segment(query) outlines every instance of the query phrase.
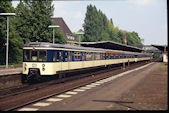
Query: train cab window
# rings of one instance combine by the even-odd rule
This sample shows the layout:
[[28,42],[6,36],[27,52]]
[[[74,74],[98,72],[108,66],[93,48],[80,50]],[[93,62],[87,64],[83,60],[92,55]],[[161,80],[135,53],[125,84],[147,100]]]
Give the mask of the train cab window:
[[53,53],[53,61],[57,61],[56,52],[55,50]]
[[30,61],[30,50],[24,50],[24,61]]
[[46,51],[39,51],[39,55],[37,56],[39,56],[38,61],[46,61]]
[[31,54],[31,61],[37,61],[38,57],[38,52],[36,51],[32,51]]
[[24,61],[46,61],[46,57],[47,59],[46,55],[46,51],[36,50],[31,51],[33,50],[24,50]]

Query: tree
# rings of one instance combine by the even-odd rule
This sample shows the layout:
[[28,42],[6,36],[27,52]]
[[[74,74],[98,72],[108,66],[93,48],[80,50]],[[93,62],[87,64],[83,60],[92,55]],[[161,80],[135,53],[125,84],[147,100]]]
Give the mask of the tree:
[[138,34],[139,33],[134,32],[130,32],[123,30],[119,29],[119,28],[114,26],[112,18],[109,21],[106,16],[101,10],[97,10],[95,6],[89,5],[88,4],[87,9],[86,16],[83,25],[85,34],[84,35],[84,40],[82,41],[107,41],[109,40],[124,44],[124,43],[123,39],[126,34],[127,41],[128,43],[126,44],[131,45],[142,45],[141,40],[141,39]]
[[114,27],[114,25],[112,19],[111,19],[108,24],[109,32],[110,40],[120,43],[121,43],[121,39],[118,37],[118,33],[119,31],[118,27]]
[[83,36],[85,37],[84,40],[85,41],[96,41],[107,40],[111,40],[109,39],[108,28],[108,20],[105,14],[102,13],[101,10],[98,11],[95,6],[89,5],[88,4],[87,9],[86,15],[83,26],[84,28],[85,35]]
[[[47,1],[35,0],[37,1],[27,0],[23,0],[25,1],[20,1],[20,2],[16,9],[18,20],[17,29],[19,32],[21,37],[23,37],[25,43],[26,42],[33,42],[37,41],[42,42],[52,42],[52,29],[48,28],[49,25],[53,25],[54,24],[51,18],[51,17],[53,14],[54,6],[53,8],[52,2],[51,0]],[[57,30],[55,30],[56,33],[55,37],[56,42],[61,43],[65,43],[64,35]]]
[[95,6],[93,7],[92,5],[88,5],[87,8],[86,16],[84,22],[83,26],[84,28],[85,35],[83,36],[85,37],[84,41],[97,41],[97,33],[96,31],[97,27],[97,23],[96,25],[97,21],[97,16],[98,18],[97,13],[97,11]]
[[[8,54],[9,58],[9,64],[17,63],[21,63],[22,57],[21,59],[22,55],[22,51],[21,49],[23,45],[21,37],[19,35],[15,25],[16,17],[10,17],[9,20],[9,56]],[[7,39],[5,38],[7,37],[6,30],[7,30],[6,17],[2,16],[0,16],[0,65],[4,65],[6,60],[6,48],[5,44]],[[0,1],[0,13],[15,13],[15,10],[13,6],[12,8],[12,4],[11,1]]]

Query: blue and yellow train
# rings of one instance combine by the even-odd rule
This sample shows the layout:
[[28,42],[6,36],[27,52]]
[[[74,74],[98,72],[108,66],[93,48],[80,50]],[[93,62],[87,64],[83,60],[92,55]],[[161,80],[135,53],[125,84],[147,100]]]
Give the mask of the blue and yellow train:
[[130,52],[114,50],[105,49],[93,48],[86,47],[72,46],[67,45],[55,44],[43,42],[32,42],[25,44],[25,45],[23,49],[23,68],[22,81],[35,79],[38,80],[43,76],[48,76],[52,75],[61,76],[59,73],[76,70],[85,69],[93,67],[106,66],[110,65],[115,64],[130,62],[134,62],[147,60],[151,59],[149,55],[147,54],[140,53],[134,52]]

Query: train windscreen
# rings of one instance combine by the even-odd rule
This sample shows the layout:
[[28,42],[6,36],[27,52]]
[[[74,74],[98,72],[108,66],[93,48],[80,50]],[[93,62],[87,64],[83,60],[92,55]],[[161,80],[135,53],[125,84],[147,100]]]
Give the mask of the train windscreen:
[[46,61],[46,51],[44,50],[24,50],[24,57],[23,61]]

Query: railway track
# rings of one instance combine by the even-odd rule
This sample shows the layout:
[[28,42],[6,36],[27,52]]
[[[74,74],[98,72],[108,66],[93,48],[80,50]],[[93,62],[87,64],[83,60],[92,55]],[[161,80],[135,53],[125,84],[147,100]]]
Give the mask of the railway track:
[[130,64],[132,65],[128,66],[124,69],[123,69],[120,67],[113,68],[92,72],[90,74],[90,72],[76,76],[72,76],[67,78],[57,79],[59,80],[53,80],[46,82],[36,84],[28,85],[25,86],[17,90],[6,91],[9,93],[3,94],[4,96],[0,95],[0,110],[5,111],[16,110],[16,109],[29,104],[45,99],[62,93],[79,87],[86,85],[99,80],[118,74],[122,72],[127,71],[131,69],[136,68],[143,65],[147,64],[149,62],[139,62],[141,63]]

